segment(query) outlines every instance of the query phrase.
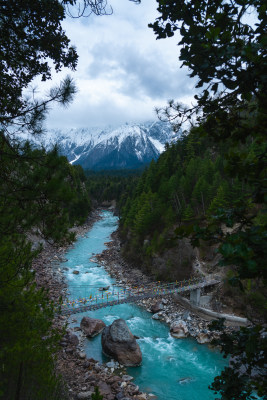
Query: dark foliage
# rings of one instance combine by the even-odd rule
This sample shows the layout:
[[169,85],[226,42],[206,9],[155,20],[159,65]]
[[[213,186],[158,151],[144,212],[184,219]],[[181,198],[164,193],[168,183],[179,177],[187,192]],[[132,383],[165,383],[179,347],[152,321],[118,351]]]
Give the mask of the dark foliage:
[[[177,230],[178,237],[190,237],[193,244],[198,245],[202,239],[219,244],[219,250],[222,256],[221,265],[232,266],[235,271],[231,279],[232,284],[239,285],[244,291],[243,280],[259,280],[261,289],[261,307],[266,306],[266,266],[263,260],[266,256],[267,223],[266,218],[266,104],[267,83],[266,74],[266,4],[263,0],[233,1],[212,0],[188,1],[158,0],[160,16],[151,26],[159,39],[173,36],[178,31],[181,36],[181,47],[180,60],[190,69],[190,76],[198,78],[197,88],[203,88],[201,93],[195,96],[196,106],[189,107],[170,101],[168,106],[163,110],[159,110],[160,117],[172,121],[175,127],[186,121],[194,121],[198,126],[198,137],[204,136],[218,143],[228,142],[228,148],[224,156],[224,172],[227,178],[236,180],[248,187],[249,192],[227,204],[223,200],[221,194],[212,211],[206,226],[200,225],[183,226]],[[255,333],[253,328],[248,328],[245,335],[242,329],[236,335],[232,348],[222,347],[226,354],[241,351],[236,361],[244,366],[249,366],[248,371],[238,371],[228,370],[217,377],[211,387],[219,393],[222,399],[253,399],[253,391],[263,396],[264,387],[255,380],[251,370],[254,364],[257,368],[258,355],[266,350],[264,343]],[[229,345],[229,338],[224,335],[221,345]],[[267,335],[262,326],[260,330],[262,336]],[[255,350],[256,358],[249,357]],[[244,348],[251,348],[249,353]],[[228,227],[223,232],[223,226]]]
[[0,146],[2,150],[0,160],[0,305],[0,335],[1,339],[0,350],[1,367],[0,374],[0,396],[6,399],[63,399],[62,386],[54,371],[54,358],[61,332],[53,329],[52,324],[54,312],[54,305],[49,301],[48,294],[44,291],[36,288],[32,266],[32,259],[37,256],[40,249],[33,251],[28,240],[29,235],[33,234],[38,238],[56,242],[73,240],[73,235],[68,234],[68,228],[74,224],[83,222],[90,210],[90,202],[81,178],[86,179],[77,168],[70,165],[65,157],[59,157],[56,149],[47,154],[44,150],[32,150],[28,144],[9,147],[5,141],[0,141]]
[[24,112],[28,111],[28,104],[22,97],[22,90],[27,87],[34,77],[40,75],[43,81],[51,78],[51,67],[48,62],[48,58],[52,60],[57,72],[63,67],[69,67],[73,69],[76,67],[78,57],[75,48],[71,46],[67,37],[61,25],[61,23],[65,16],[64,6],[61,2],[54,0],[21,0],[17,1],[11,0],[9,1],[2,1],[0,10],[1,20],[0,31],[1,43],[0,58],[2,61],[0,65],[1,83],[1,115],[0,122],[4,124],[8,123],[16,117],[21,116]]
[[131,172],[125,171],[115,171],[92,172],[86,171],[87,179],[86,187],[89,194],[92,199],[98,204],[100,204],[106,201],[110,201],[115,200],[116,204],[117,212],[120,214],[121,209],[131,195],[138,178],[139,173],[134,170],[128,170]]

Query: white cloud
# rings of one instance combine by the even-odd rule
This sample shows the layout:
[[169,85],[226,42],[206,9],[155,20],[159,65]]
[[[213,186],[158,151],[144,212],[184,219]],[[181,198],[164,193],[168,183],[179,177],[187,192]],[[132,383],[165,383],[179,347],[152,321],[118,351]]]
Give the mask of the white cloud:
[[[155,106],[164,106],[169,98],[173,98],[184,101],[190,101],[194,94],[193,81],[187,75],[189,71],[180,68],[177,37],[165,40],[156,40],[153,30],[148,28],[148,22],[154,22],[157,15],[156,2],[151,0],[144,0],[139,6],[127,0],[110,0],[113,10],[113,15],[97,17],[93,15],[89,18],[75,19],[68,18],[64,21],[63,25],[72,43],[76,45],[79,56],[77,71],[73,74],[78,90],[75,99],[68,109],[63,109],[55,105],[50,112],[47,121],[48,127],[55,127],[62,128],[69,127],[94,126],[123,123],[127,121],[142,121],[156,118],[154,110]],[[58,83],[69,71],[65,70],[53,77],[52,84]],[[40,85],[40,89],[51,87],[51,82]]]

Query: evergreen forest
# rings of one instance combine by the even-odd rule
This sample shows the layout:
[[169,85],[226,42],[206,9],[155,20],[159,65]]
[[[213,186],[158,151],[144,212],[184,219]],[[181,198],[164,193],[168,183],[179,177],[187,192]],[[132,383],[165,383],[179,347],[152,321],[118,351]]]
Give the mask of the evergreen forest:
[[[223,271],[225,290],[242,306],[251,322],[250,326],[227,334],[222,320],[213,322],[212,327],[223,332],[218,342],[224,356],[233,356],[232,366],[226,367],[209,387],[223,400],[239,400],[266,399],[266,337],[267,276],[266,158],[267,151],[266,132],[267,87],[266,66],[266,3],[261,0],[218,1],[214,0],[188,1],[157,0],[158,18],[148,26],[158,39],[167,40],[179,32],[180,60],[196,81],[195,105],[189,106],[170,100],[166,107],[157,110],[158,118],[172,124],[174,130],[184,130],[181,140],[165,146],[165,151],[143,171],[103,172],[84,171],[79,165],[71,165],[56,147],[48,151],[17,140],[16,133],[44,134],[44,123],[51,104],[56,103],[67,108],[77,91],[74,80],[68,76],[55,86],[41,99],[37,100],[34,91],[26,98],[24,92],[35,78],[47,81],[63,68],[77,69],[78,55],[61,25],[65,18],[109,14],[106,1],[70,0],[5,0],[0,3],[0,73],[1,83],[0,106],[0,398],[7,400],[62,400],[66,398],[65,383],[55,369],[57,354],[65,329],[54,327],[54,318],[61,308],[51,300],[47,291],[37,285],[32,265],[42,250],[42,243],[48,243],[56,248],[73,243],[75,236],[71,228],[84,224],[92,210],[116,200],[122,254],[130,266],[141,268],[156,280],[169,281],[188,279],[192,273],[192,263],[197,254],[202,259],[217,257],[217,267]],[[256,17],[254,25],[243,22],[252,9]],[[91,398],[102,399],[97,387]]]

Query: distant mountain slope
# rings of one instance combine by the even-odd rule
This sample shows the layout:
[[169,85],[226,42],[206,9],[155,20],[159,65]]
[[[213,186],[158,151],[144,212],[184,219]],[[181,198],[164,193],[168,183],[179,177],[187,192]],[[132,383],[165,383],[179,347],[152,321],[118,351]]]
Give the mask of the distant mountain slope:
[[66,131],[60,130],[52,130],[38,138],[33,139],[36,145],[42,145],[48,149],[57,143],[59,147],[60,152],[67,157],[71,164],[79,164],[85,169],[99,170],[108,169],[136,168],[149,163],[153,158],[157,159],[159,155],[163,152],[165,143],[169,143],[177,140],[180,136],[173,132],[169,124],[158,121],[132,125],[126,124],[117,128],[93,128],[71,129]]

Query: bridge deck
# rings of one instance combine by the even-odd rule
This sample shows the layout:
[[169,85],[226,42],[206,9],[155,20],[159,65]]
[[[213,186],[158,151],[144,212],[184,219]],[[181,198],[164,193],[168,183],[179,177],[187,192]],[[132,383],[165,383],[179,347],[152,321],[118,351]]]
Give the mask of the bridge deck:
[[149,288],[145,289],[143,287],[141,291],[133,293],[125,289],[125,293],[128,294],[122,297],[104,301],[104,296],[100,302],[93,298],[84,301],[85,303],[89,301],[91,303],[86,305],[86,304],[75,306],[71,306],[72,302],[69,302],[68,306],[62,306],[60,314],[66,316],[82,312],[91,311],[120,304],[137,302],[144,299],[151,298],[161,297],[175,293],[181,293],[194,290],[203,288],[208,286],[212,286],[221,282],[215,279],[209,281],[203,280],[193,283],[188,284],[183,286],[183,282],[167,284],[159,285],[153,288],[154,289]]

